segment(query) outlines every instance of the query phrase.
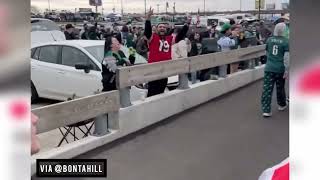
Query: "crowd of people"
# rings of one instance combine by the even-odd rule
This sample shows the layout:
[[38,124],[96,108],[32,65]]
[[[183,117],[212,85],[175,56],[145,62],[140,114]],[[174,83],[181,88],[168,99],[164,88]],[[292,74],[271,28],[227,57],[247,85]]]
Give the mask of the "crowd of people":
[[[105,40],[104,60],[102,62],[102,77],[103,91],[110,91],[116,89],[116,69],[120,66],[131,66],[135,64],[135,53],[137,52],[148,60],[148,63],[152,63],[172,60],[205,54],[211,52],[205,49],[203,39],[216,39],[216,41],[219,51],[225,52],[234,49],[247,47],[248,43],[245,43],[247,36],[245,31],[247,24],[236,24],[233,22],[223,25],[220,31],[216,30],[217,24],[213,23],[208,31],[202,32],[190,29],[190,18],[181,29],[169,29],[165,23],[160,23],[152,27],[150,19],[153,14],[153,10],[151,8],[146,19],[144,30],[141,28],[123,26],[120,32],[117,28],[111,29],[97,26],[97,24],[90,27],[86,24],[78,37],[74,32],[74,27],[70,24],[66,25],[64,32],[67,40],[77,39],[98,40]],[[285,90],[285,81],[288,76],[288,64],[286,55],[289,51],[289,24],[285,21],[280,21],[276,25],[273,31],[269,29],[261,21],[254,36],[256,39],[256,45],[261,44],[266,44],[266,57],[261,59],[262,64],[266,62],[263,91],[261,101],[263,117],[271,117],[271,103],[274,84],[277,86],[277,99],[280,111],[285,110],[288,106]],[[189,74],[189,78],[193,83],[198,79],[203,80],[201,74],[209,72],[215,74],[214,78],[227,77],[229,68],[229,73],[236,73],[239,69],[239,63],[232,63],[234,64],[220,66],[220,67]],[[163,93],[167,85],[168,78],[148,82],[148,97]],[[35,135],[35,125],[38,117],[32,116],[33,139],[32,144],[32,153],[38,152],[40,147]],[[127,46],[130,49],[128,58],[120,49],[121,45]],[[178,78],[188,78],[187,76],[181,76]]]
[[[277,22],[274,32],[270,29],[261,21],[254,27],[246,22],[238,24],[231,20],[230,23],[225,23],[218,32],[216,23],[213,23],[207,31],[202,32],[197,29],[190,26],[191,19],[189,18],[183,27],[178,28],[170,27],[166,23],[162,23],[152,26],[150,19],[153,14],[153,10],[151,9],[147,15],[144,30],[143,28],[123,26],[120,31],[116,26],[112,29],[97,25],[91,26],[85,23],[82,30],[77,37],[74,32],[74,27],[70,24],[66,25],[65,34],[67,40],[77,39],[98,40],[105,40],[105,58],[103,62],[103,71],[102,71],[104,90],[107,91],[116,89],[115,82],[115,71],[118,66],[129,66],[134,65],[135,57],[134,53],[130,54],[128,58],[120,49],[120,45],[126,46],[146,58],[149,63],[172,60],[211,53],[218,52],[226,52],[234,49],[245,48],[251,45],[267,44],[267,56],[261,58],[257,60],[251,66],[267,63],[265,77],[265,85],[262,98],[263,110],[263,115],[267,117],[271,116],[270,107],[271,102],[270,95],[270,87],[272,91],[273,83],[277,83],[278,99],[280,109],[286,109],[286,96],[284,90],[284,78],[285,74],[283,69],[284,55],[288,48],[288,41],[284,40],[289,38],[288,23],[286,24],[282,21]],[[194,83],[199,80],[204,81],[210,79],[215,80],[226,77],[230,74],[240,71],[249,67],[248,61],[244,61],[207,69],[197,72],[193,72],[187,75],[180,75],[179,78],[187,78]],[[153,81],[148,83],[148,97],[163,93],[167,86],[168,78]],[[210,46],[216,46],[216,48],[210,48]]]

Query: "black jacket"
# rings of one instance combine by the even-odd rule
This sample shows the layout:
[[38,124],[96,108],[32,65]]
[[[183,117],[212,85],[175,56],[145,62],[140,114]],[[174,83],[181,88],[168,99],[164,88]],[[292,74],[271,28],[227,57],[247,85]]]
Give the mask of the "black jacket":
[[136,49],[138,54],[142,55],[144,58],[148,59],[148,50],[149,52],[148,43],[147,41],[143,36],[139,38],[137,42]]
[[[102,63],[102,78],[103,90],[101,91],[108,91],[115,90],[117,89],[116,84],[116,73],[114,68],[117,66],[122,66],[126,65],[127,58],[126,57],[124,53],[120,50],[117,54],[110,52],[107,53]],[[129,58],[130,63],[134,65],[135,57],[131,55]]]
[[72,40],[77,39],[74,33],[71,33],[71,34],[66,31],[64,33],[67,41],[68,40]]
[[[201,37],[205,38],[215,38],[217,32],[213,33],[209,32],[211,31],[205,31],[207,32],[203,32],[201,35]],[[211,37],[210,36],[211,33]]]

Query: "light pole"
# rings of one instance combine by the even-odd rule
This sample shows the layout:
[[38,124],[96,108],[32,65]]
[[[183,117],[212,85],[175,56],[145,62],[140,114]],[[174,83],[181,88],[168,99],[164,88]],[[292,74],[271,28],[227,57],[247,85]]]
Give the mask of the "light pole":
[[144,1],[145,11],[145,16],[147,14],[146,1],[147,0]]
[[204,1],[204,14],[206,17],[206,4],[205,0]]
[[160,4],[157,4],[157,11],[159,15],[159,8]]
[[260,22],[260,20],[261,16],[260,18],[261,14],[261,0],[259,0],[259,3],[258,8],[259,6],[258,10],[259,8],[258,13],[258,18]]
[[166,16],[167,14],[168,2],[166,2]]
[[242,11],[242,0],[240,0],[240,11]]
[[50,13],[50,0],[48,0],[49,11]]
[[176,3],[174,1],[173,12],[173,22],[175,18],[175,5]]
[[121,14],[123,17],[123,0],[121,0]]

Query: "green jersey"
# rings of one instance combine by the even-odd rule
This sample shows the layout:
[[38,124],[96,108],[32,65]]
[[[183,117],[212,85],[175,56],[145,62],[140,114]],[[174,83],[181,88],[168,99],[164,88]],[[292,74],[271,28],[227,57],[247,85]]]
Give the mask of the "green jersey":
[[289,26],[288,28],[288,24],[286,27],[285,34],[284,36],[288,39],[289,39],[290,31]]
[[284,54],[289,51],[289,42],[287,38],[278,36],[273,36],[268,39],[266,43],[267,59],[265,70],[267,72],[281,73],[285,72],[284,59]]

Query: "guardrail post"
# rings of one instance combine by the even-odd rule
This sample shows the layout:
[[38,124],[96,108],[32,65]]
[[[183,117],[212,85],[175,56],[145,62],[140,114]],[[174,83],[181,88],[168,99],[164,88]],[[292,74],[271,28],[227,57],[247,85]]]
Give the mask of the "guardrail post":
[[108,114],[105,114],[95,117],[95,127],[93,135],[96,136],[101,136],[105,135],[109,133],[109,119]]
[[197,72],[191,72],[191,78],[192,84],[195,84],[197,80]]
[[255,67],[256,61],[255,63],[256,60],[255,59],[251,59],[250,61],[249,59],[249,69],[255,69]]
[[131,103],[130,94],[130,87],[125,87],[127,88],[123,88],[119,90],[120,94],[120,103],[122,108],[128,107],[132,105]]
[[119,69],[117,69],[116,74],[116,79],[117,89],[119,90],[120,96],[120,104],[122,108],[128,107],[132,105],[131,103],[130,92],[130,87],[121,87],[120,84],[120,73]]
[[188,75],[186,74],[179,74],[179,84],[178,89],[186,89],[190,88],[189,85]]

